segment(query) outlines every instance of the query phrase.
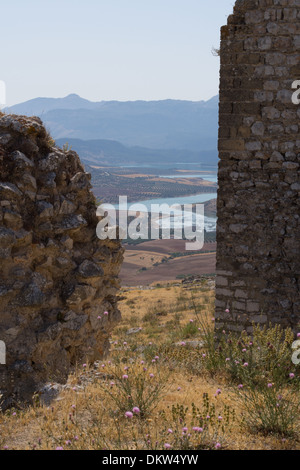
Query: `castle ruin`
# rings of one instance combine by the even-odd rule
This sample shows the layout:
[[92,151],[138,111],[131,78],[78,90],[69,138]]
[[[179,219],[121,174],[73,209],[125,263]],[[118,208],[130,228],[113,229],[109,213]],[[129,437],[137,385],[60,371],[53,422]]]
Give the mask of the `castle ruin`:
[[123,257],[123,248],[118,240],[99,240],[96,235],[96,227],[99,221],[96,215],[96,201],[91,189],[90,176],[85,170],[75,151],[57,148],[39,118],[0,114],[0,410],[31,400],[34,393],[41,390],[47,382],[65,383],[72,368],[86,361],[91,363],[103,357],[108,352],[110,331],[121,318],[117,305],[119,286],[118,276]]
[[221,29],[221,50],[219,129],[219,181],[218,202],[216,320],[217,327],[238,331],[245,329],[250,332],[252,322],[263,324],[276,323],[296,329],[300,322],[300,137],[299,129],[300,107],[292,98],[296,91],[292,88],[295,81],[300,79],[300,0],[238,0],[226,26]]

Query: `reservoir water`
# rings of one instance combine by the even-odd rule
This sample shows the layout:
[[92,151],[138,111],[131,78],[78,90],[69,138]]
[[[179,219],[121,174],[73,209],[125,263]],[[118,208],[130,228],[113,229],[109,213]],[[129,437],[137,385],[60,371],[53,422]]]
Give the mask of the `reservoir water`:
[[[150,199],[141,201],[131,202],[126,205],[113,204],[117,210],[125,211],[129,209],[133,204],[141,204],[146,207],[147,211],[150,212],[152,204],[160,204],[158,205],[167,204],[168,206],[177,205],[203,203],[217,198],[217,193],[204,193],[196,195],[183,197],[171,198],[164,198]],[[216,230],[216,223],[217,219],[213,217],[208,217],[204,216],[204,224],[206,231],[211,232]],[[172,219],[172,227],[177,226],[177,224],[181,223],[181,217],[176,215]]]

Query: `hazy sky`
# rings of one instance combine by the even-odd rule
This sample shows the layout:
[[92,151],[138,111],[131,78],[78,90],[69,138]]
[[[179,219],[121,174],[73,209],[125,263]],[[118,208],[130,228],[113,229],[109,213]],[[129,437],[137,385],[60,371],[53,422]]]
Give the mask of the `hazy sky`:
[[208,99],[218,93],[219,69],[219,59],[211,54],[211,48],[219,46],[220,28],[227,20],[227,16],[232,13],[235,0],[27,0],[11,0],[1,4],[1,53],[0,80],[5,81],[7,89],[7,104],[12,105],[38,96],[59,97],[74,93],[92,101],[111,100],[159,100],[168,98],[194,100]]

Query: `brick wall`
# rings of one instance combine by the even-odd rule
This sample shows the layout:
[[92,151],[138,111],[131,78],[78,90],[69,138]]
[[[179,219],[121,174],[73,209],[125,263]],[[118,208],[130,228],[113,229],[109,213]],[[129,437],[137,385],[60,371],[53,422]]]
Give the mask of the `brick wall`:
[[265,323],[271,321],[295,328],[300,322],[300,130],[300,107],[292,103],[292,83],[300,78],[300,0],[238,0],[226,26],[221,29],[221,48],[219,142],[219,187],[218,198],[216,318],[217,326],[237,330],[246,329],[250,331],[252,322]]

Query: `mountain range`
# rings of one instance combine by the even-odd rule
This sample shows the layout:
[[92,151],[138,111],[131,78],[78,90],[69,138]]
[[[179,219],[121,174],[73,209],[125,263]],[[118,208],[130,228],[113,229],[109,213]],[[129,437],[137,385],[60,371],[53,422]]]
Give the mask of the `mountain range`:
[[129,161],[134,164],[140,164],[151,158],[158,162],[180,161],[199,162],[199,157],[203,163],[217,164],[218,96],[214,97],[208,101],[200,101],[196,102],[175,100],[151,101],[133,101],[129,102],[109,101],[92,102],[72,93],[64,98],[38,98],[4,109],[8,113],[25,115],[30,116],[35,115],[40,117],[59,145],[67,142],[81,155],[94,163],[106,163],[113,160],[116,164]]

